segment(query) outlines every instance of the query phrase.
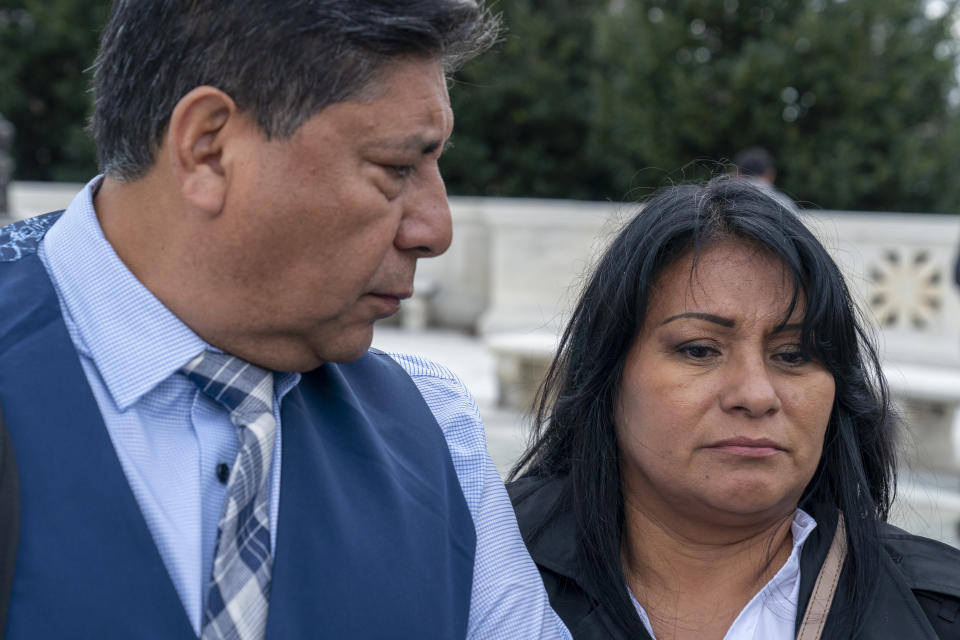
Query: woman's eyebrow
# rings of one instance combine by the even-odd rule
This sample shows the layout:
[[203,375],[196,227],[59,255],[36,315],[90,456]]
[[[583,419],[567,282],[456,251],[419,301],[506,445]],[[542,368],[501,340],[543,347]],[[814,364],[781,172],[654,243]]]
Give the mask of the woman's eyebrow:
[[726,328],[731,328],[735,326],[735,320],[718,316],[712,314],[696,312],[686,312],[669,317],[660,324],[662,326],[679,319],[688,318],[700,319],[717,324]]
[[770,334],[775,334],[783,332],[798,331],[802,330],[802,323],[791,323],[776,327]]

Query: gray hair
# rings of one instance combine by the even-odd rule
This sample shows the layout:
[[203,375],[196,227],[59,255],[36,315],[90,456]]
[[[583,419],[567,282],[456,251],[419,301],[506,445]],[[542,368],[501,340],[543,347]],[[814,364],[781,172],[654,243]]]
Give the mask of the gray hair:
[[391,61],[408,56],[437,57],[449,72],[491,46],[499,36],[500,20],[473,0],[115,0],[94,66],[93,88],[94,109],[89,128],[96,143],[101,170],[120,180],[134,180],[150,170],[177,101],[197,86],[209,85],[226,92],[242,111],[249,113],[267,137],[288,138],[304,122],[326,106],[360,96],[375,83],[378,73]]

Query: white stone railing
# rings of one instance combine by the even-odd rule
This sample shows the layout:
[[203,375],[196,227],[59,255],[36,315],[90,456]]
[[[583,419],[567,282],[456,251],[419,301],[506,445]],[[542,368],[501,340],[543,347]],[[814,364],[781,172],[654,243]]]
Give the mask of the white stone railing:
[[[960,216],[812,211],[803,215],[843,269],[851,289],[867,315],[878,328],[882,355],[890,360],[960,368],[960,293],[954,284],[952,267],[960,237]],[[481,256],[473,267],[489,274],[488,304],[474,327],[483,334],[519,331],[545,331],[556,334],[579,290],[580,283],[603,246],[635,209],[630,205],[560,201],[487,200],[480,204],[473,200],[454,200],[455,217],[468,211],[474,224],[480,214],[489,234],[488,265]],[[445,256],[428,266],[451,274],[441,263]]]
[[[455,232],[452,247],[444,256],[419,263],[416,283],[422,295],[406,308],[409,325],[431,324],[462,329],[482,335],[497,356],[501,400],[505,405],[525,408],[555,348],[557,336],[596,256],[635,210],[637,205],[567,201],[479,198],[451,198]],[[930,471],[960,475],[960,293],[953,282],[953,266],[960,240],[960,215],[936,215],[810,211],[803,215],[842,267],[865,316],[875,326],[889,384],[901,407],[911,435],[904,447],[908,461],[922,473]],[[13,215],[20,218],[65,207],[82,185],[14,182],[10,194]],[[960,491],[937,492],[937,507],[947,523],[960,516]],[[905,492],[905,500],[912,505],[921,492]]]
[[[554,336],[558,333],[592,263],[608,241],[636,209],[636,205],[552,200],[480,198],[451,198],[455,232],[451,249],[439,258],[419,262],[417,280],[428,293],[427,310],[431,324],[470,330],[485,336],[541,332]],[[952,280],[952,266],[960,239],[960,216],[812,211],[805,214],[811,226],[843,268],[850,287],[877,328],[883,357],[888,362],[960,370],[960,293]],[[10,192],[11,211],[16,219],[65,207],[82,185],[71,183],[13,182]],[[535,344],[549,343],[537,337]]]
[[[451,198],[455,232],[451,249],[439,258],[420,262],[416,279],[429,292],[428,313],[431,324],[466,329],[489,337],[507,333],[558,333],[592,263],[608,241],[636,209],[636,205],[553,200],[478,198]],[[805,218],[844,270],[852,290],[878,329],[882,354],[888,362],[960,370],[960,292],[953,283],[952,267],[960,240],[960,216],[809,211]],[[13,216],[19,218],[65,207],[82,185],[71,183],[13,182],[9,195]]]
[[[934,468],[960,472],[960,293],[953,281],[953,266],[960,237],[960,216],[810,211],[803,215],[840,265],[867,321],[875,328],[890,387],[899,400],[908,423],[916,425],[914,439],[920,456]],[[489,245],[486,255],[475,244],[473,269],[488,273],[487,306],[474,325],[498,355],[502,401],[509,405],[525,405],[553,353],[557,337],[590,266],[604,246],[636,209],[633,205],[579,202],[496,199],[453,200],[455,220],[468,211],[471,224],[485,223]],[[451,277],[457,270],[443,267],[443,256],[430,267]]]
[[80,183],[41,182],[15,181],[9,186],[8,197],[11,216],[15,219],[21,219],[65,208],[84,185]]
[[960,238],[960,216],[904,214],[809,212],[810,226],[818,233],[844,271],[849,284],[866,316],[876,328],[890,390],[899,402],[908,430],[904,449],[908,463],[926,470],[960,473],[960,292],[953,278],[953,267]]
[[[960,240],[960,216],[810,211],[804,214],[808,223],[840,265],[867,321],[876,331],[886,376],[905,421],[906,435],[901,450],[906,463],[893,520],[906,528],[956,544],[955,531],[960,514],[960,303],[960,293],[953,280],[953,266]],[[496,355],[500,402],[505,405],[526,408],[555,350],[557,338],[591,264],[611,237],[636,210],[636,206],[577,202],[490,200],[453,201],[455,222],[465,209],[485,222],[489,239],[488,264],[484,264],[481,250],[475,268],[489,272],[488,304],[475,325]]]
[[960,237],[960,216],[817,211],[806,214],[810,224],[843,269],[852,290],[861,302],[861,306],[879,328],[882,353],[887,360],[956,368],[960,367],[960,293],[953,279],[953,266]]

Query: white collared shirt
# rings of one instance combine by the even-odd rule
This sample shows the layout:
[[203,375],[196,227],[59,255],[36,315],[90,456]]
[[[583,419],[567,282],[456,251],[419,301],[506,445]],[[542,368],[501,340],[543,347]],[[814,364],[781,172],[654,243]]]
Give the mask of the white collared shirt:
[[[741,611],[725,635],[723,640],[794,640],[800,581],[800,556],[804,542],[817,525],[816,521],[802,509],[796,509],[791,526],[793,545],[790,555],[785,563],[772,579],[755,595]],[[642,606],[630,591],[631,599],[651,639],[656,640],[650,621]]]

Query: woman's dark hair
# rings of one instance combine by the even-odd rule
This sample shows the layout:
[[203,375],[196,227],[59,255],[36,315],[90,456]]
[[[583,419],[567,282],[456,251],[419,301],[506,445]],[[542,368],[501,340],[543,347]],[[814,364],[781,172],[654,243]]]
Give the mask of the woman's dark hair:
[[621,625],[639,632],[643,627],[630,602],[620,562],[621,533],[624,520],[618,448],[613,419],[627,354],[644,322],[651,291],[664,269],[690,251],[695,258],[710,244],[723,239],[743,239],[779,257],[793,275],[793,300],[784,318],[784,324],[802,295],[804,314],[801,331],[803,346],[819,359],[834,377],[836,392],[819,465],[800,502],[833,504],[845,515],[848,531],[848,571],[852,572],[849,614],[856,628],[870,594],[879,551],[878,522],[886,520],[895,489],[894,419],[877,354],[865,331],[837,265],[795,212],[749,182],[719,177],[702,186],[688,185],[671,187],[654,196],[622,230],[601,257],[562,336],[558,353],[537,396],[533,441],[511,473],[511,477],[565,477],[566,493],[555,509],[573,509],[577,523],[579,562],[589,592],[600,594]]

